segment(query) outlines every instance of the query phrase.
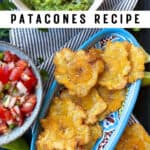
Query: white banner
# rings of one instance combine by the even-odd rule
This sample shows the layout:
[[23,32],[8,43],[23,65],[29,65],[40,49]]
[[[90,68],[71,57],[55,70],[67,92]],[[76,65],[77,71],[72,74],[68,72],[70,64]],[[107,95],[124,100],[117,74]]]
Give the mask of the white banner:
[[0,28],[61,28],[111,28],[150,28],[150,11],[0,11]]

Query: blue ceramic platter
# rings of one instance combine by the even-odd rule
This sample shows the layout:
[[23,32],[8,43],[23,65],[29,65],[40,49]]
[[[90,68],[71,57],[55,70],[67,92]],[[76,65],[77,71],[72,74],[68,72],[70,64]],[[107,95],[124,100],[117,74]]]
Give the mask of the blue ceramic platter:
[[37,97],[37,103],[30,117],[29,117],[25,120],[23,125],[21,127],[17,127],[12,130],[12,131],[7,134],[3,135],[0,135],[0,145],[3,145],[9,143],[14,140],[18,138],[24,134],[30,127],[33,123],[38,115],[39,111],[41,107],[42,101],[42,93],[43,91],[41,78],[39,72],[32,61],[31,60],[28,56],[24,54],[21,50],[14,46],[8,43],[0,41],[0,52],[6,51],[6,50],[11,52],[15,54],[20,58],[27,61],[30,65],[38,81],[36,91],[35,89],[35,93]]
[[[100,123],[103,128],[103,136],[96,141],[95,140],[95,145],[92,150],[113,150],[124,130],[126,126],[131,113],[134,107],[139,91],[141,83],[141,80],[137,80],[135,83],[128,85],[127,89],[126,98],[121,108],[117,111],[112,113],[108,116],[107,116],[105,120],[101,121]],[[79,47],[79,49],[83,49],[85,50],[91,47],[94,47],[104,49],[105,45],[108,40],[117,41],[128,41],[138,47],[140,46],[138,42],[136,40],[130,33],[123,29],[102,29],[90,38],[85,43]],[[55,80],[49,89],[49,90],[45,98],[43,107],[42,108],[39,119],[40,118],[42,118],[46,116],[50,103],[54,95],[58,92],[60,87],[59,86]],[[32,132],[32,135],[31,150],[36,150],[36,146],[35,145],[40,129],[39,121],[37,121],[34,125]]]

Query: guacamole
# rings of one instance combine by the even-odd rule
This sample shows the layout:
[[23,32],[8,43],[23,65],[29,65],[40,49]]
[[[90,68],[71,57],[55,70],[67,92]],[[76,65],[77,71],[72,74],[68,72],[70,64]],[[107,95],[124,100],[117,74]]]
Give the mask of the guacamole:
[[92,0],[22,0],[30,9],[37,10],[88,10],[92,2]]

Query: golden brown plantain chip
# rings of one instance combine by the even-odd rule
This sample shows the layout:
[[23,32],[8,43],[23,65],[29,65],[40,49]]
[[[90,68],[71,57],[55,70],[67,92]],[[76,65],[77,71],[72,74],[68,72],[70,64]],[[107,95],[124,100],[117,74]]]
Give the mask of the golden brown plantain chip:
[[99,94],[107,104],[107,108],[103,113],[99,115],[99,119],[102,120],[109,114],[112,112],[115,112],[116,111],[121,107],[122,103],[125,99],[126,93],[126,89],[116,90],[108,90],[107,88],[100,86],[98,86],[97,89],[99,93]]
[[150,150],[150,137],[146,132],[142,126],[140,124],[136,123],[136,124],[131,125],[133,126],[128,126],[125,130],[125,131],[122,136],[118,144],[117,145],[115,150]]
[[130,63],[128,59],[128,55],[127,46],[129,46],[125,43],[124,45],[124,42],[108,42],[104,51],[104,54],[102,55],[105,65],[105,69],[103,74],[101,75],[100,75],[98,83],[103,86],[107,87],[110,90],[122,89],[123,88],[126,86],[128,79],[128,77],[127,77],[131,69]]
[[102,128],[97,122],[97,124],[90,126],[90,131],[91,135],[90,133],[90,139],[89,143],[82,147],[86,150],[92,150],[92,149],[94,145],[98,139],[99,138],[102,136]]
[[90,61],[93,62],[98,59],[98,60],[101,59],[102,59],[102,54],[105,52],[103,50],[95,48],[91,48],[88,50],[87,51],[90,56]]
[[78,97],[82,97],[87,95],[91,88],[96,84],[98,77],[98,76],[104,69],[104,65],[101,59],[100,58],[100,54],[99,56],[94,53],[98,53],[98,51],[95,52],[95,50],[85,51],[81,50],[76,52],[71,51],[71,49],[65,49],[67,48],[63,49],[59,52],[57,52],[54,58],[54,63],[56,67],[55,72],[55,77],[57,81],[61,84],[62,84],[68,89],[70,94],[73,95],[77,95]]
[[78,105],[82,107],[82,109],[86,112],[87,116],[86,120],[84,121],[88,124],[94,124],[97,120],[98,122],[98,120],[97,116],[104,112],[105,108],[106,110],[107,105],[99,95],[97,90],[94,87],[87,96],[80,98],[75,96],[71,96],[68,92],[67,90],[63,91],[60,96],[62,98],[68,98],[72,100],[72,102],[73,102]]
[[55,98],[52,103],[50,107],[50,110],[47,117],[45,119],[41,120],[41,124],[43,128],[43,130],[40,134],[37,141],[37,150],[43,150],[42,147],[43,147],[47,150],[51,150],[55,149],[60,150],[72,150],[76,149],[77,146],[85,145],[89,142],[90,134],[90,130],[88,126],[83,124],[83,120],[87,117],[85,113],[80,107],[75,105],[71,100],[67,99],[65,99]]
[[146,60],[146,56],[143,49],[141,48],[136,47],[133,45],[130,46],[129,55],[129,59],[131,63],[131,70],[129,74],[129,83],[133,83],[134,82],[138,79],[140,79],[144,77],[144,68],[145,70],[144,64]]

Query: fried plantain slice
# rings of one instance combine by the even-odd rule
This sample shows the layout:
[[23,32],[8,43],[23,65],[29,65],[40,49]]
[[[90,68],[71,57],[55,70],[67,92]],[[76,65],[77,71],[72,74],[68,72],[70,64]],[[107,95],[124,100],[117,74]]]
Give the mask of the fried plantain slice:
[[37,148],[38,150],[42,150],[44,149],[39,149],[43,147],[47,150],[51,150],[55,149],[60,150],[72,150],[76,149],[77,146],[85,145],[89,142],[90,134],[90,130],[88,126],[83,124],[83,120],[87,117],[85,113],[80,107],[75,105],[71,100],[67,99],[61,99],[57,97],[53,100],[53,101],[50,107],[50,110],[47,117],[45,119],[41,120],[41,124],[43,128],[43,132],[41,132],[38,138],[37,143]]
[[63,98],[68,98],[72,100],[72,102],[73,102],[78,105],[82,107],[82,109],[86,112],[87,116],[86,121],[85,119],[86,124],[93,124],[98,120],[97,116],[104,112],[105,108],[106,110],[107,105],[99,95],[97,90],[94,87],[87,96],[80,98],[75,96],[71,96],[68,92],[69,91],[65,90],[61,93],[60,97]]
[[99,138],[102,136],[102,127],[97,123],[94,125],[90,126],[90,134],[91,132],[90,137],[90,142],[84,146],[82,147],[86,150],[92,150],[92,149],[94,145],[98,139]]
[[126,93],[126,89],[116,90],[108,90],[107,88],[100,86],[98,86],[97,89],[99,93],[99,94],[107,104],[107,108],[103,113],[99,115],[99,120],[103,120],[106,116],[112,112],[114,112],[118,110],[121,106],[123,101],[125,100]]
[[105,52],[103,50],[92,47],[93,48],[91,48],[88,50],[87,51],[90,56],[90,62],[92,62],[93,61],[94,63],[96,59],[102,59],[102,54]]
[[123,44],[125,42],[113,42],[113,43],[109,41],[106,46],[106,47],[102,56],[105,64],[105,69],[103,74],[101,75],[100,75],[98,83],[103,86],[107,87],[110,90],[115,90],[124,88],[126,85],[127,84],[129,71],[131,70],[130,62],[128,59],[127,43]]
[[91,88],[96,84],[98,77],[98,76],[104,69],[104,65],[102,60],[101,60],[99,55],[95,55],[99,52],[94,50],[86,51],[81,50],[76,52],[71,51],[71,49],[67,49],[65,48],[58,52],[57,52],[54,58],[54,63],[56,67],[55,70],[55,77],[57,81],[61,84],[62,84],[67,88],[68,88],[70,94],[73,95],[77,95],[78,97],[82,97],[87,95]]
[[146,132],[142,126],[140,124],[136,123],[136,124],[131,125],[133,126],[128,126],[122,136],[118,144],[117,145],[115,150],[149,150],[150,148],[150,137]]
[[131,63],[131,70],[129,74],[129,79],[128,79],[129,81],[127,82],[131,83],[135,82],[138,79],[142,79],[144,76],[144,68],[145,70],[144,64],[146,60],[146,56],[143,49],[141,48],[136,47],[133,45],[130,46],[129,55],[129,59]]

